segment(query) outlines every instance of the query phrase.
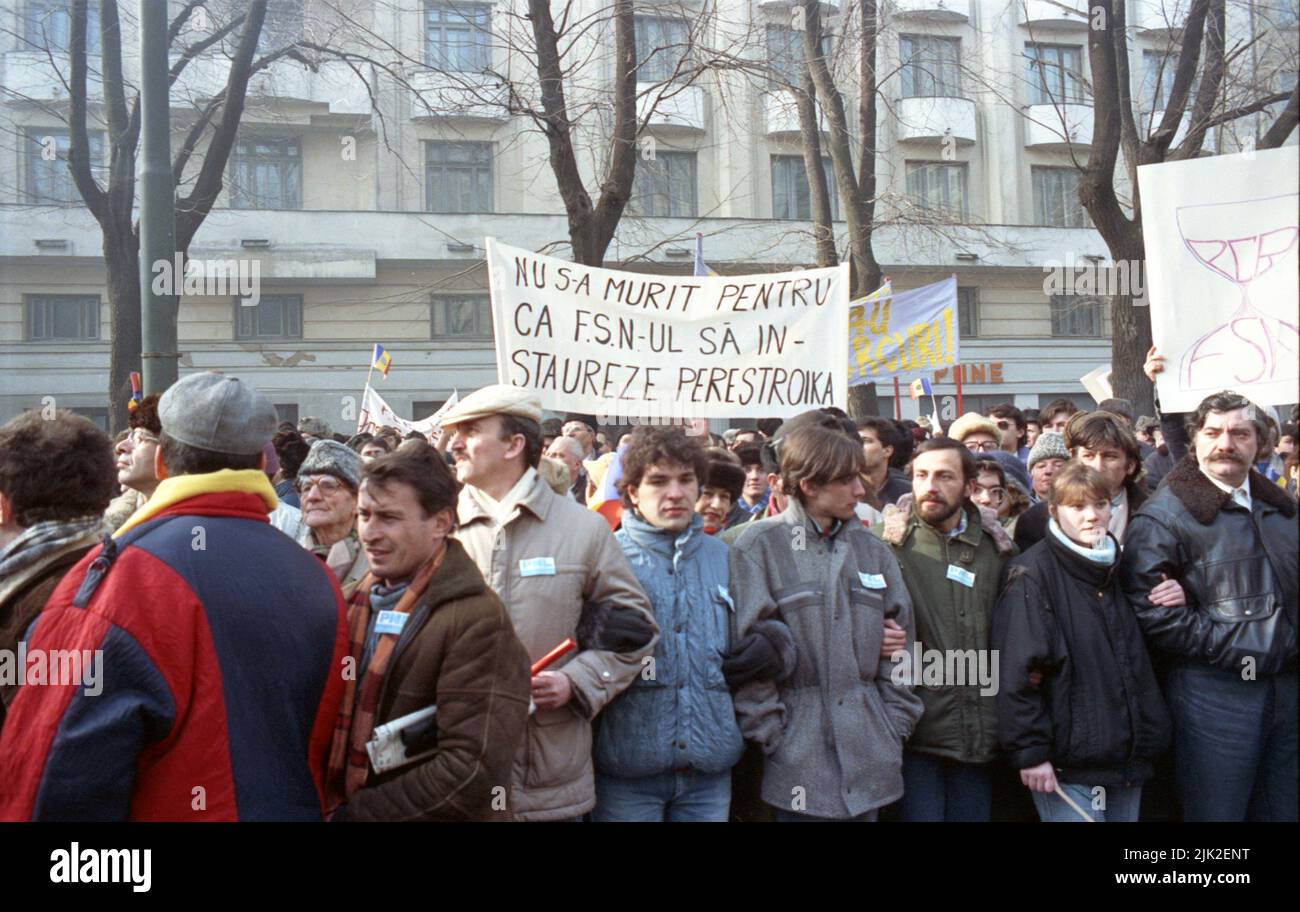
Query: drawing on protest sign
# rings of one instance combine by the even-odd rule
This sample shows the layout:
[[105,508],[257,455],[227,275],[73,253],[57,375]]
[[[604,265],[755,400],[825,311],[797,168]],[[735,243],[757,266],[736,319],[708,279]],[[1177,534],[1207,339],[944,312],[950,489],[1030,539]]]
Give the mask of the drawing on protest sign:
[[382,427],[395,427],[405,435],[414,431],[431,438],[431,442],[436,444],[441,435],[440,419],[458,402],[458,391],[454,391],[444,404],[431,416],[417,421],[412,421],[399,417],[377,391],[367,383],[363,396],[362,409],[359,415],[356,434],[366,432],[374,434]]
[[926,373],[956,365],[959,361],[959,336],[957,320],[956,276],[909,291],[894,292],[877,300],[851,305],[849,311],[849,344],[850,386],[896,376]]
[[1153,339],[1165,359],[1165,370],[1156,376],[1161,408],[1174,412],[1193,411],[1205,396],[1226,388],[1235,390],[1264,406],[1300,400],[1300,286],[1297,282],[1300,187],[1300,154],[1292,147],[1138,167]]
[[845,407],[847,396],[846,319],[849,287],[847,266],[750,276],[667,276],[589,267],[500,244],[489,237],[487,245],[499,382],[536,390],[545,409],[576,411],[631,420],[646,417],[669,419],[786,416],[822,406]]

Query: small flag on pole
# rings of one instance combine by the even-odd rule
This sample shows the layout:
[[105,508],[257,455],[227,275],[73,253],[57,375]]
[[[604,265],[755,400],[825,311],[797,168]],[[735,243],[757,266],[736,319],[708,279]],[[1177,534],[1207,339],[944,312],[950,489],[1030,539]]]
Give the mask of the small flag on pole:
[[923,378],[912,381],[909,387],[911,398],[916,399],[926,396],[933,396],[933,391],[930,381]]
[[703,261],[703,238],[702,233],[697,232],[694,263],[694,276],[717,276],[718,274]]
[[374,353],[372,366],[380,371],[386,379],[392,364],[392,358],[380,344],[376,343],[374,347]]

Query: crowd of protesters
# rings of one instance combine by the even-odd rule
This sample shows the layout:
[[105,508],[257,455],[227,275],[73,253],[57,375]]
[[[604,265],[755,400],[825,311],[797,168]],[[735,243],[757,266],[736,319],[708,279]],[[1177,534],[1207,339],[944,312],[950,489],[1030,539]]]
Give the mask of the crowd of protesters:
[[[71,412],[27,412],[0,428],[0,819],[693,821],[1288,820],[1297,819],[1297,430],[1231,390],[1208,396],[1193,413],[1145,417],[1117,398],[1088,411],[1063,398],[1034,413],[1006,404],[955,418],[948,427],[821,409],[713,435],[694,427],[640,427],[620,436],[588,414],[546,420],[535,393],[499,384],[469,394],[445,414],[437,441],[389,428],[344,439],[317,417],[280,425],[267,398],[235,378],[207,371],[138,403],[117,443]],[[1164,363],[1153,349],[1145,368],[1152,379]]]

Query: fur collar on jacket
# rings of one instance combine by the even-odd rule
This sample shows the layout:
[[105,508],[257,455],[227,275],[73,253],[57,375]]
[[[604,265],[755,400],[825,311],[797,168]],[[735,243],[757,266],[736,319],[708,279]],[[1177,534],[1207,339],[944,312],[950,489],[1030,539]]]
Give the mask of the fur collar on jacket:
[[[912,517],[912,494],[908,493],[899,498],[896,504],[886,506],[883,512],[884,520],[881,536],[883,540],[892,545],[901,545],[906,536],[909,521]],[[996,512],[968,501],[968,506],[975,506],[979,513],[981,526],[984,531],[993,541],[999,553],[1003,555],[1010,554],[1014,549],[1014,542],[999,521]]]
[[[1193,457],[1189,454],[1169,472],[1164,483],[1195,519],[1203,525],[1211,525],[1220,510],[1231,500],[1231,496],[1217,487],[1206,477]],[[1252,500],[1261,500],[1277,509],[1288,518],[1296,516],[1296,502],[1278,486],[1269,482],[1253,468],[1249,475],[1249,488]]]

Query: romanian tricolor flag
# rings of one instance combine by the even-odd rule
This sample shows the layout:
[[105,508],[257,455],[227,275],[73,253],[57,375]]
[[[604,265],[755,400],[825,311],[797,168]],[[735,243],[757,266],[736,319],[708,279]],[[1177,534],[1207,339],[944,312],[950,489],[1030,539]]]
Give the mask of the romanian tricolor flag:
[[386,379],[392,364],[392,358],[380,344],[376,343],[374,347],[374,353],[372,363],[372,367],[379,370]]
[[921,378],[913,381],[909,387],[911,398],[916,399],[926,396],[933,395],[932,385],[928,379]]
[[622,457],[622,449],[585,463],[589,478],[595,489],[588,500],[588,508],[600,514],[614,531],[620,527],[623,507],[616,483],[623,477]]

